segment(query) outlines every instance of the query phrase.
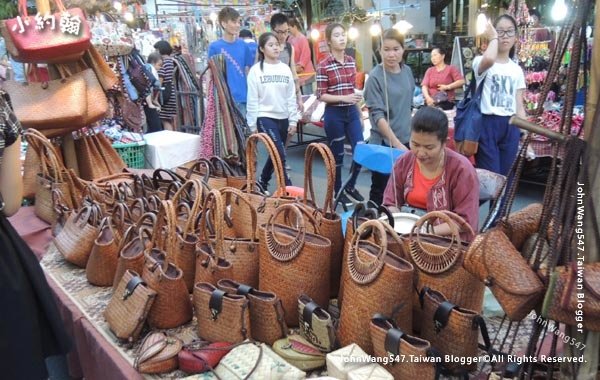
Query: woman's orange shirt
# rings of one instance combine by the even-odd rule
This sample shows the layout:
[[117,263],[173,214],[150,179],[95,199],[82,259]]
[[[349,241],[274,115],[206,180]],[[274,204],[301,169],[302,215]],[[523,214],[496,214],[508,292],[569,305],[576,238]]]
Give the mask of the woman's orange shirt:
[[413,188],[407,195],[406,202],[411,206],[416,208],[427,209],[427,196],[430,190],[440,178],[441,174],[433,179],[429,179],[425,178],[420,169],[417,161],[415,160],[414,174],[413,179]]

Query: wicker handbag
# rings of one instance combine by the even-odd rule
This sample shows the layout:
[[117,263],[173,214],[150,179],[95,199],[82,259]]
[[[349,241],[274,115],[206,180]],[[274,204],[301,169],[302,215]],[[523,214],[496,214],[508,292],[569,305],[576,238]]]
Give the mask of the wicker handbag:
[[[264,133],[256,133],[248,137],[246,145],[247,169],[247,180],[245,192],[245,196],[256,210],[258,226],[261,226],[269,221],[271,215],[282,205],[294,202],[295,198],[284,196],[286,195],[284,170],[277,150],[274,144],[268,135]],[[266,146],[269,156],[272,161],[277,184],[277,190],[269,197],[256,191],[256,176],[257,144],[259,140]]]
[[323,352],[331,352],[335,345],[335,329],[333,325],[333,320],[330,314],[313,301],[307,295],[301,295],[298,299],[298,307],[300,334]]
[[54,239],[54,243],[59,251],[67,261],[81,268],[85,268],[93,247],[95,240],[100,232],[101,210],[97,204],[90,204],[82,207],[78,212],[74,213],[70,216],[61,232]]
[[172,202],[167,200],[162,203],[153,232],[152,248],[147,248],[145,254],[145,263],[142,276],[150,288],[157,292],[157,297],[148,317],[148,321],[151,326],[157,328],[174,328],[189,322],[192,318],[192,305],[181,270],[173,264],[173,256],[176,249],[176,232],[175,211]]
[[[259,266],[259,288],[264,291],[276,293],[281,299],[286,313],[285,318],[288,326],[298,326],[298,314],[294,312],[297,308],[298,297],[304,293],[319,304],[328,305],[329,297],[329,285],[331,241],[319,235],[315,220],[309,217],[306,223],[301,211],[294,204],[287,204],[278,208],[265,226],[260,227]],[[286,226],[272,222],[277,218],[278,214],[289,210],[296,215],[297,227]],[[306,232],[306,226],[309,222],[317,232],[316,234]]]
[[325,354],[313,345],[302,336],[297,334],[292,334],[275,342],[272,347],[274,352],[284,359],[287,362],[299,369],[305,371],[310,371],[325,366]]
[[134,363],[134,368],[142,373],[149,374],[157,374],[170,372],[178,368],[178,355],[183,347],[183,342],[179,339],[173,336],[169,336],[164,332],[151,332],[143,341],[138,349]]
[[[257,220],[256,212],[240,190],[232,188],[222,188],[223,197],[218,190],[212,190],[207,197],[204,208],[207,212],[202,215],[199,232],[202,242],[197,254],[202,256],[205,261],[208,255],[214,256],[214,263],[218,263],[218,258],[230,263],[232,267],[229,277],[224,277],[255,288],[258,287],[259,263],[259,244],[256,236]],[[230,217],[224,201],[229,198],[229,204],[236,204],[235,210],[239,211]],[[240,229],[241,234],[236,233],[237,226],[243,224],[248,231]],[[197,262],[197,267],[206,265]]]
[[241,165],[236,165],[233,167],[227,162],[219,156],[211,156],[210,160],[218,175],[227,179],[227,186],[231,187],[242,190],[246,185],[246,174]]
[[407,360],[393,360],[384,367],[397,379],[433,380],[437,378],[436,374],[437,370],[436,364],[428,358],[436,355],[432,352],[430,342],[407,334],[400,329],[396,328],[394,320],[378,314],[372,318],[370,326],[370,332],[374,355],[382,358],[392,356],[394,359],[399,358],[407,358]]
[[[412,331],[412,305],[414,268],[409,262],[396,256],[384,248],[387,246],[387,231],[393,231],[389,225],[377,220],[369,220],[359,226],[354,235],[348,254],[346,264],[350,274],[345,280],[344,289],[344,304],[341,311],[338,333],[338,338],[342,347],[351,343],[356,343],[368,353],[373,354],[371,340],[368,332],[371,317],[379,311],[392,316],[403,331]],[[372,228],[378,244],[363,240],[361,236]]]
[[520,321],[543,300],[544,285],[525,259],[515,247],[501,228],[492,228],[475,238],[465,255],[463,265],[466,270],[475,276],[489,287],[507,315],[512,321]]
[[120,339],[131,343],[137,340],[145,322],[149,311],[156,297],[156,292],[146,286],[141,277],[135,272],[127,271],[122,278],[104,312],[106,320],[112,332]]
[[335,160],[331,151],[325,144],[319,143],[311,143],[306,150],[305,155],[304,204],[309,205],[309,194],[311,203],[317,205],[314,191],[313,176],[313,163],[315,154],[320,154],[325,164],[327,179],[327,187],[323,207],[315,207],[316,213],[315,215],[321,234],[330,240],[332,244],[330,283],[331,281],[330,294],[331,297],[338,297],[341,275],[343,248],[343,238],[341,217],[335,212],[333,200],[335,177]]
[[600,262],[593,263],[578,267],[575,262],[568,266],[557,267],[550,278],[550,282],[541,313],[547,318],[581,329],[600,332]]
[[[410,249],[410,255],[416,271],[416,288],[418,292],[424,287],[444,292],[449,301],[464,308],[481,312],[483,305],[484,283],[463,268],[464,253],[469,245],[462,243],[457,224],[463,231],[467,230],[471,237],[475,235],[469,224],[456,214],[446,211],[433,211],[425,215],[418,220],[410,234],[408,242]],[[418,231],[425,225],[431,225],[437,219],[447,223],[453,232],[451,238],[443,237],[431,234],[422,234]],[[414,293],[414,314],[413,319],[415,323],[413,328],[416,332],[420,331],[421,311],[418,307],[418,293]]]
[[235,294],[245,296],[249,300],[250,314],[250,323],[252,327],[252,338],[257,341],[263,342],[271,345],[276,341],[283,337],[287,336],[288,330],[285,322],[284,313],[281,301],[275,293],[260,291],[247,285],[226,279],[218,280],[217,287],[230,294]]
[[192,179],[197,179],[205,182],[210,189],[220,189],[227,186],[227,178],[214,175],[216,171],[211,162],[207,159],[202,158],[192,162],[192,163],[189,167],[185,166],[179,166],[176,170],[177,173],[187,180]]
[[128,270],[138,273],[142,273],[144,266],[145,258],[144,254],[147,244],[150,244],[152,240],[152,229],[156,221],[156,215],[153,213],[146,213],[138,220],[136,224],[128,229],[124,235],[116,266],[115,274],[112,285],[115,289],[124,273]]
[[95,135],[82,135],[79,139],[75,140],[75,147],[79,169],[80,177],[86,180],[94,180],[99,178],[106,177],[112,174],[95,142]]
[[516,248],[516,249],[520,251],[527,238],[539,230],[540,222],[542,217],[543,205],[540,203],[533,203],[518,211],[510,214],[506,219],[497,224],[503,229],[505,233]]
[[112,145],[107,136],[103,133],[99,133],[94,136],[95,137],[94,141],[97,146],[100,153],[107,167],[110,174],[122,173],[127,166],[119,154]]
[[251,336],[251,328],[249,308],[249,301],[245,296],[233,294],[229,294],[222,290],[218,289],[212,284],[200,282],[195,285],[193,295],[194,308],[198,324],[198,336],[204,339],[212,342],[223,341],[233,343],[242,342]]
[[103,219],[100,225],[100,231],[95,241],[86,266],[86,276],[90,284],[98,286],[112,286],[115,277],[120,249],[123,237],[122,232],[125,228],[122,220],[115,217],[108,216]]
[[[423,288],[420,295],[423,312],[423,320],[421,337],[426,340],[445,357],[450,356],[462,358],[472,358],[478,355],[478,338],[481,331],[486,349],[490,349],[490,342],[484,320],[477,312],[459,307],[451,302],[441,293],[427,288]],[[444,365],[451,370],[455,370],[460,367],[460,363],[445,360]],[[477,367],[477,362],[464,366],[465,370],[472,371]]]

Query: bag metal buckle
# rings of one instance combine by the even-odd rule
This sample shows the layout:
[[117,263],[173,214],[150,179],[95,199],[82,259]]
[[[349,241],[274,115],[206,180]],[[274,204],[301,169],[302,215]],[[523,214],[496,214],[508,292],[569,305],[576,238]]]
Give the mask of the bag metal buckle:
[[436,333],[440,333],[441,329],[442,331],[443,326],[441,322],[437,320],[434,320],[434,329]]
[[212,321],[216,321],[217,317],[218,317],[219,311],[213,308],[210,309],[211,313],[211,319]]

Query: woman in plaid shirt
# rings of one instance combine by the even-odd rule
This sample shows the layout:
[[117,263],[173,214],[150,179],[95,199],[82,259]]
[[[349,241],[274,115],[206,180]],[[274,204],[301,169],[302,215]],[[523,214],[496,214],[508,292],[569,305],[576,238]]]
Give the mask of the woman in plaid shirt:
[[[356,65],[354,60],[344,53],[347,41],[345,28],[340,24],[334,23],[327,26],[325,33],[330,50],[330,54],[319,63],[317,71],[317,98],[326,103],[324,115],[324,128],[330,147],[335,158],[336,164],[335,192],[337,197],[341,187],[341,175],[343,163],[345,137],[349,139],[353,151],[357,143],[363,142],[363,138],[361,118],[361,113],[357,105],[362,99],[362,95],[355,92]],[[339,199],[342,204],[350,204],[347,194],[358,202],[365,200],[354,187],[361,167],[356,164],[349,181]]]

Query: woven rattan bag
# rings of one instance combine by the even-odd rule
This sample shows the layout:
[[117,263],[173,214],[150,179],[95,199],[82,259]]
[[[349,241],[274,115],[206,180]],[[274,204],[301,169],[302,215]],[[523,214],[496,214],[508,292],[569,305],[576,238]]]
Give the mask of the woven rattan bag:
[[[259,265],[259,289],[277,294],[281,298],[285,312],[285,318],[288,326],[298,326],[297,301],[301,294],[305,294],[321,305],[329,305],[329,288],[331,241],[319,235],[315,220],[309,216],[304,215],[297,206],[290,204],[279,207],[271,217],[268,223],[260,228]],[[289,211],[295,215],[296,224],[292,227],[273,222],[280,213]],[[318,232],[315,234],[306,232],[307,225],[311,225]]]
[[93,247],[95,240],[100,232],[101,210],[97,204],[90,204],[82,207],[78,212],[71,214],[64,227],[58,235],[54,239],[54,243],[59,251],[67,261],[81,268],[85,268]]
[[115,274],[113,281],[113,287],[116,287],[124,274],[128,269],[137,273],[142,273],[144,266],[145,258],[144,254],[147,244],[151,244],[152,238],[152,229],[156,222],[156,215],[153,213],[146,213],[139,218],[136,224],[128,229],[124,235],[121,248],[119,252]]
[[[305,155],[304,204],[308,206],[310,202],[315,205],[315,217],[322,235],[330,240],[332,244],[330,282],[331,280],[330,297],[338,297],[341,274],[344,238],[343,238],[341,217],[335,211],[333,203],[333,199],[335,179],[335,160],[331,151],[327,145],[320,143],[311,143],[306,150]],[[327,187],[325,195],[325,199],[322,207],[317,206],[317,200],[315,196],[313,180],[313,164],[314,158],[317,154],[321,155],[325,165],[327,180]]]
[[321,351],[326,352],[331,352],[335,345],[335,330],[332,317],[327,311],[317,304],[306,295],[301,295],[298,299],[298,309],[300,334]]
[[[477,278],[463,268],[464,254],[469,245],[462,242],[459,230],[468,231],[471,237],[475,235],[469,224],[456,214],[446,211],[433,211],[420,218],[414,226],[408,239],[408,243],[412,262],[415,266],[416,276],[416,288],[418,292],[425,287],[443,292],[450,302],[467,309],[481,311],[483,304],[484,284]],[[451,238],[443,237],[432,234],[420,234],[421,227],[430,227],[434,221],[438,219],[448,224],[453,232]],[[414,307],[414,319],[415,323],[413,327],[416,332],[420,331],[420,308]],[[415,292],[414,305],[418,306],[418,294]]]
[[125,228],[123,220],[119,220],[115,217],[108,216],[103,219],[100,225],[100,231],[94,242],[92,250],[86,265],[86,276],[90,284],[98,286],[112,286],[114,280],[118,262],[119,254],[123,238],[123,232]]
[[544,285],[525,259],[500,228],[492,228],[475,238],[465,255],[463,265],[466,270],[471,273],[488,286],[509,318],[514,321],[520,321],[543,300]]
[[247,285],[238,283],[234,281],[226,279],[221,279],[217,284],[218,288],[230,294],[236,294],[244,296],[249,300],[250,314],[250,323],[252,327],[252,338],[257,341],[264,342],[271,345],[281,338],[287,336],[288,330],[285,322],[283,306],[278,296],[274,293],[261,291],[253,288]]
[[246,185],[246,174],[241,165],[237,164],[231,165],[225,160],[218,156],[211,156],[210,160],[218,175],[227,179],[227,186],[231,187],[242,190]]
[[[402,330],[412,332],[413,286],[414,268],[409,262],[397,256],[385,249],[387,245],[387,232],[392,229],[389,225],[377,220],[369,220],[360,225],[354,234],[347,257],[346,265],[350,274],[345,279],[344,290],[344,302],[342,306],[338,332],[339,341],[343,347],[355,342],[368,353],[373,353],[371,340],[369,334],[369,325],[371,317],[376,313],[380,312],[393,317]],[[360,239],[364,232],[372,229],[377,244]]]
[[540,223],[542,217],[543,205],[540,203],[533,203],[518,211],[508,215],[507,220],[503,220],[498,224],[503,230],[515,247],[520,251],[528,237],[537,232],[538,232]]
[[75,148],[77,156],[80,177],[86,180],[94,180],[98,178],[106,177],[112,174],[95,142],[95,134],[87,135],[83,134],[75,142]]
[[[484,320],[477,312],[459,307],[451,302],[441,293],[431,289],[425,288],[421,292],[423,319],[421,337],[430,342],[432,347],[438,350],[445,359],[448,355],[460,358],[472,358],[477,356],[478,350],[479,333],[481,330],[486,349],[491,347]],[[445,360],[444,365],[449,369],[454,370],[460,367],[460,363]],[[477,366],[477,362],[463,367],[469,371],[474,370]]]
[[198,324],[198,336],[205,340],[212,342],[223,342],[236,343],[244,341],[251,336],[251,328],[249,306],[249,301],[245,296],[233,294],[229,294],[222,290],[218,289],[213,285],[208,283],[199,282],[194,286],[193,298],[195,313]]
[[189,167],[185,166],[179,166],[176,170],[177,173],[187,180],[192,179],[197,179],[205,182],[210,189],[220,189],[227,186],[227,178],[225,177],[215,175],[216,170],[212,164],[208,159],[202,158],[193,162]]
[[192,318],[192,305],[181,270],[173,264],[173,256],[176,249],[176,230],[175,211],[172,202],[167,200],[162,202],[156,224],[153,231],[152,248],[147,248],[145,254],[145,262],[142,277],[149,287],[157,292],[157,297],[148,317],[148,321],[151,326],[157,328],[174,328],[189,322]]
[[136,272],[130,271],[126,271],[115,290],[112,297],[105,310],[104,315],[112,332],[120,339],[131,343],[137,340],[145,322],[149,311],[156,297],[156,292],[146,286],[142,279]]
[[578,267],[574,261],[570,266],[558,266],[550,278],[550,284],[544,302],[542,314],[547,318],[586,330],[600,332],[600,262],[593,263]]
[[370,332],[374,355],[382,358],[391,355],[395,358],[406,358],[406,360],[395,360],[384,366],[396,379],[432,380],[436,378],[436,364],[432,361],[427,359],[433,356],[430,343],[427,341],[410,335],[395,327],[394,320],[378,314],[372,318],[370,326]]

